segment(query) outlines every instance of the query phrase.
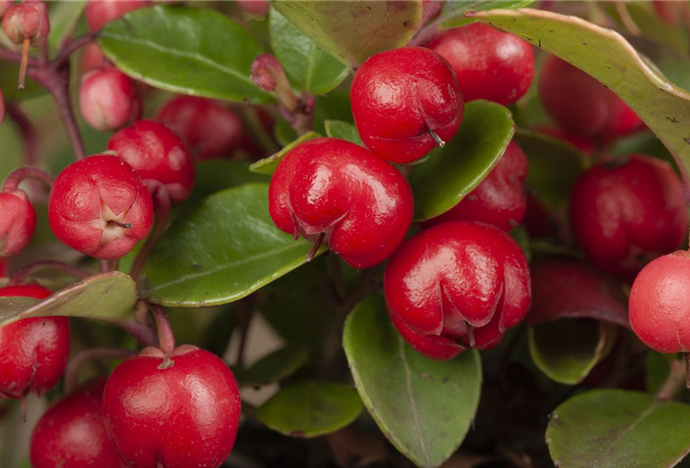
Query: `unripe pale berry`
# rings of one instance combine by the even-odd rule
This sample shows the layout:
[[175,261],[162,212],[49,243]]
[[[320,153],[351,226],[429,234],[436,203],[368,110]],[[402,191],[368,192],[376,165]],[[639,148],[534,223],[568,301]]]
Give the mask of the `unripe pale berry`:
[[80,106],[81,112],[86,121],[95,129],[101,131],[111,131],[125,126],[140,118],[142,111],[142,99],[134,81],[120,71],[114,68],[94,70],[85,74],[82,80],[80,90]]
[[36,213],[25,192],[19,189],[8,191],[0,192],[0,257],[11,257],[16,255],[25,249],[32,239],[35,230],[36,222]]
[[89,0],[85,9],[86,18],[89,28],[94,32],[98,32],[109,22],[119,18],[130,11],[145,7],[150,6],[151,2],[144,0]]
[[13,43],[20,44],[26,39],[30,39],[32,45],[40,45],[45,41],[50,32],[50,23],[46,5],[42,1],[32,0],[10,6],[2,17],[2,26],[3,30],[7,36]]
[[258,16],[266,16],[270,10],[270,6],[267,0],[236,0],[236,4],[244,11],[251,14]]
[[[69,323],[67,317],[40,317],[21,319],[0,328],[0,396],[18,399],[23,397],[28,393],[42,394],[53,387],[63,374],[70,351],[70,342]],[[37,299],[43,299],[51,295],[50,291],[40,286],[33,285],[0,287],[0,297],[29,297]]]
[[373,55],[361,66],[354,77],[351,90],[351,102],[354,119],[362,140],[372,152],[386,160],[396,163],[409,163],[421,158],[438,145],[448,141],[455,135],[460,125],[464,110],[464,99],[454,72],[446,60],[431,50],[419,47],[405,47]]
[[123,461],[132,468],[218,468],[226,459],[234,446],[241,410],[239,389],[232,373],[224,362],[212,353],[189,345],[179,347],[171,354],[172,365],[164,366],[165,354],[159,349],[145,348],[139,356],[130,359],[118,366],[109,378],[105,388],[102,408],[107,429]]
[[428,47],[447,59],[455,71],[466,101],[485,99],[505,105],[515,102],[523,96],[531,85],[534,74],[534,55],[531,45],[514,35],[502,32],[480,23],[473,23],[462,27],[445,31],[429,43]]
[[136,170],[152,195],[161,185],[166,187],[173,202],[180,202],[186,199],[190,192],[194,181],[195,169],[194,163],[183,142],[175,133],[163,124],[147,120],[140,120],[130,127],[120,130],[111,137],[108,143],[108,150],[116,152],[118,156]]
[[88,44],[81,49],[80,62],[80,71],[84,74],[92,70],[106,68],[109,64],[98,44],[94,42]]
[[426,230],[405,242],[390,259],[384,275],[384,292],[389,313],[402,336],[416,349],[429,357],[437,359],[450,359],[468,347],[486,349],[495,346],[502,338],[504,332],[519,323],[525,316],[530,304],[530,274],[524,253],[509,235],[492,226],[468,221],[449,221]]
[[149,192],[134,169],[116,156],[96,155],[73,163],[59,174],[52,188],[49,203],[49,220],[51,228],[58,239],[81,253],[101,259],[112,259],[119,258],[128,253],[136,243],[146,237],[151,227],[153,219],[153,203]]
[[242,143],[244,136],[242,123],[239,117],[231,110],[213,100],[191,96],[177,96],[171,100],[160,110],[156,119],[175,131],[187,143],[190,150],[200,160],[231,156],[233,152]]
[[8,9],[12,6],[13,2],[13,0],[0,0],[0,18],[2,18]]
[[340,255],[344,261],[356,268],[367,268],[377,265],[393,253],[403,240],[409,228],[413,212],[412,192],[407,181],[394,167],[360,146],[346,141],[333,138],[320,138],[305,142],[292,149],[281,161],[272,177],[269,193],[269,209],[272,219],[280,229],[291,234],[297,238],[300,234],[313,241],[323,233],[332,251]]

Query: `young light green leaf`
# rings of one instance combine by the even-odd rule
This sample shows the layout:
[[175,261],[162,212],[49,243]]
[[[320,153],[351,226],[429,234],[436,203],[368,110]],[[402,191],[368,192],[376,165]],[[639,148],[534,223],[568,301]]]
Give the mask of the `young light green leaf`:
[[347,122],[335,120],[325,120],[325,126],[326,132],[329,137],[340,138],[349,141],[358,145],[363,146],[363,143],[359,134],[355,126]]
[[74,0],[76,1],[56,2],[49,11],[51,29],[48,39],[49,46],[51,50],[55,50],[62,45],[65,40],[72,36],[82,13],[86,5],[86,0]]
[[280,381],[291,375],[303,366],[307,362],[309,355],[308,348],[304,345],[293,343],[292,342],[262,358],[247,369],[234,369],[233,372],[240,386],[244,386],[257,387]]
[[260,174],[272,175],[282,158],[292,149],[303,142],[322,136],[315,132],[307,132],[288,145],[281,149],[280,151],[273,155],[258,161],[249,166],[249,171]]

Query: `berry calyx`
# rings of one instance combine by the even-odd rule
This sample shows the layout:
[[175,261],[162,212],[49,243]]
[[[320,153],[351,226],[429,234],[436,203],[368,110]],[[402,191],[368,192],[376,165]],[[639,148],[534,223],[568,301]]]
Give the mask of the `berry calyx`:
[[198,158],[203,160],[231,156],[234,150],[238,148],[244,138],[242,122],[234,112],[214,100],[191,96],[178,96],[167,102],[159,112],[156,119],[175,131],[187,144],[191,152]]
[[591,168],[580,177],[572,189],[570,204],[570,220],[576,239],[591,261],[601,269],[623,276],[633,276],[649,261],[657,256],[671,252],[679,246],[685,237],[688,221],[680,180],[669,164],[656,158],[642,155],[632,155],[625,159],[597,165]]
[[346,141],[333,138],[317,138],[303,143],[292,149],[281,161],[272,177],[269,193],[269,209],[272,219],[279,228],[297,238],[300,234],[313,242],[320,237],[329,244],[332,251],[340,255],[345,262],[356,268],[367,268],[377,265],[393,253],[403,240],[410,226],[413,212],[413,199],[409,184],[395,168],[362,147]]
[[519,224],[525,215],[527,202],[523,182],[527,174],[527,158],[516,142],[510,142],[499,162],[483,181],[457,205],[438,217],[430,221],[435,224],[441,222],[453,220],[468,220],[481,222],[495,226],[504,231],[509,231]]
[[33,468],[54,468],[60,466],[68,466],[72,468],[86,468],[90,467],[109,468],[126,468],[107,434],[101,412],[102,396],[105,380],[89,384],[64,398],[51,407],[41,418],[34,429],[31,440],[30,453]]
[[29,49],[30,46],[39,46],[44,44],[50,32],[50,22],[46,4],[38,0],[25,0],[18,4],[11,5],[2,16],[2,29],[13,44],[22,44],[22,56],[20,68],[19,83],[19,89],[23,89],[27,70]]
[[457,78],[446,60],[431,50],[419,47],[405,47],[373,55],[361,66],[354,77],[351,90],[351,106],[356,125],[363,142],[375,154],[393,163],[409,163],[420,159],[437,146],[441,146],[455,135],[460,125],[464,110],[464,101]]
[[85,74],[82,80],[80,90],[80,108],[83,116],[90,126],[99,131],[111,131],[124,127],[140,117],[142,112],[142,99],[135,82],[131,78],[114,68],[93,70]]
[[123,461],[131,468],[204,468],[219,467],[231,452],[236,436],[241,409],[239,389],[232,373],[222,359],[207,351],[187,345],[176,348],[171,357],[174,364],[168,367],[162,366],[167,356],[160,349],[146,347],[139,356],[131,358],[117,367],[106,383],[102,408],[106,427]]
[[27,247],[33,236],[36,224],[36,213],[25,192],[19,189],[0,192],[0,231],[0,257],[11,257],[17,255]]
[[[70,351],[70,340],[69,323],[67,317],[41,317],[21,319],[0,327],[0,397],[19,399],[30,393],[42,394],[53,387],[63,374]],[[43,299],[51,295],[51,291],[36,285],[0,287],[0,297],[28,297],[38,299]]]
[[86,19],[89,27],[92,32],[98,32],[109,22],[119,18],[130,11],[146,7],[151,5],[150,1],[142,0],[89,0],[86,6],[85,11]]
[[450,359],[466,348],[488,349],[499,343],[505,331],[519,323],[525,316],[531,301],[529,268],[523,252],[514,240],[506,233],[492,226],[468,221],[450,221],[430,228],[406,241],[389,260],[384,277],[384,292],[389,314],[401,334],[415,349],[433,359]]
[[180,202],[186,199],[190,192],[194,181],[195,169],[194,163],[183,142],[174,132],[162,124],[147,120],[140,120],[130,127],[120,130],[111,137],[108,143],[108,150],[115,152],[118,157],[130,165],[139,174],[152,196],[160,186],[165,186],[173,202]]
[[480,23],[473,23],[462,27],[445,31],[426,45],[446,59],[456,72],[461,89],[466,101],[485,99],[506,105],[517,101],[526,93],[532,82],[534,74],[534,54],[530,44],[514,35],[502,32]]
[[101,259],[112,259],[119,258],[128,253],[136,243],[146,237],[151,227],[153,219],[153,203],[149,192],[134,169],[123,161],[113,156],[97,155],[76,162],[67,167],[56,179],[52,189],[49,204],[49,220],[51,228],[58,239],[81,253]]

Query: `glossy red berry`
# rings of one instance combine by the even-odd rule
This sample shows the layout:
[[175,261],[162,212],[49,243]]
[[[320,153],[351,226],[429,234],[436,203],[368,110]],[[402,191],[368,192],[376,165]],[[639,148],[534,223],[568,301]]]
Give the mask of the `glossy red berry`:
[[[53,387],[61,377],[65,368],[70,350],[70,342],[69,323],[67,317],[41,317],[21,319],[0,327],[0,397],[20,399],[28,393],[42,394]],[[51,295],[51,291],[36,285],[0,287],[0,297],[28,297],[38,299],[43,299]]]
[[279,164],[272,178],[269,193],[269,208],[272,219],[280,229],[291,234],[297,238],[300,234],[313,241],[318,235],[323,234],[332,251],[340,255],[344,261],[356,268],[367,268],[377,265],[393,253],[403,240],[409,228],[413,212],[413,199],[409,184],[395,168],[362,147],[346,141],[333,138],[320,138],[302,143],[290,151]]
[[236,4],[244,11],[251,14],[258,16],[266,16],[270,10],[270,6],[267,0],[236,0]]
[[142,99],[134,81],[120,71],[114,68],[94,70],[85,74],[82,80],[80,90],[80,109],[85,120],[95,129],[101,131],[111,131],[125,126],[140,118],[142,111]]
[[33,431],[30,449],[31,464],[35,468],[55,468],[59,467],[82,468],[125,468],[126,466],[121,460],[112,442],[107,435],[101,412],[102,394],[105,382],[97,381],[60,400],[47,411],[39,421]]
[[240,395],[234,376],[225,363],[210,352],[191,346],[177,347],[172,356],[173,366],[163,366],[165,356],[161,350],[147,347],[139,356],[129,359],[116,368],[106,384],[103,400],[103,413],[108,431],[121,457],[129,468],[218,468],[231,452],[235,440],[241,411]]
[[433,223],[455,220],[465,220],[478,221],[495,226],[505,231],[510,231],[522,221],[526,211],[526,196],[523,182],[527,174],[527,158],[517,143],[511,142],[497,165],[481,183],[457,205],[447,212],[432,220]]
[[480,23],[474,23],[444,32],[426,45],[448,60],[455,71],[463,94],[466,100],[486,99],[505,105],[515,102],[523,96],[531,85],[534,74],[534,54],[532,48],[528,43],[514,35],[502,32]]
[[31,45],[40,45],[46,40],[50,32],[50,23],[46,4],[41,1],[34,0],[26,1],[10,6],[2,17],[2,27],[9,40],[16,44],[20,44],[26,39],[31,39]]
[[167,190],[173,202],[181,202],[187,198],[194,182],[195,170],[194,162],[181,139],[171,130],[162,124],[147,120],[140,120],[130,127],[119,131],[112,136],[108,144],[108,150],[116,152],[118,156],[136,170],[152,196],[159,187],[164,186]]
[[577,68],[554,56],[548,56],[540,73],[539,91],[542,102],[546,110],[562,129],[573,136],[585,138],[598,138],[606,140],[629,133],[641,127],[643,123],[631,109],[616,95],[596,80]]
[[678,251],[671,254],[657,258],[644,267],[635,279],[630,293],[629,304],[630,323],[637,336],[649,347],[659,352],[665,353],[690,352],[690,297],[687,293],[690,289],[690,254],[686,251]]
[[444,142],[450,141],[460,126],[464,110],[464,100],[455,74],[446,60],[431,50],[419,47],[405,47],[373,55],[361,66],[354,77],[351,90],[351,106],[356,125],[362,140],[374,154],[394,163],[409,163],[421,158],[438,145],[430,131],[434,132]]
[[76,162],[67,167],[56,179],[52,189],[49,204],[49,220],[51,228],[58,239],[81,253],[101,259],[111,259],[120,258],[131,250],[137,242],[146,237],[151,227],[153,219],[153,203],[148,190],[132,167],[114,156],[96,155]]
[[142,0],[89,0],[85,9],[86,18],[89,28],[94,32],[98,32],[109,22],[119,18],[130,11],[146,7],[151,5],[150,1]]
[[10,257],[18,254],[25,249],[32,239],[35,230],[36,222],[36,213],[27,196],[23,190],[17,189],[15,190],[0,192],[0,257]]
[[437,359],[449,359],[468,347],[486,349],[498,344],[505,331],[519,323],[525,316],[530,304],[530,274],[524,253],[509,235],[492,226],[468,221],[449,221],[426,230],[405,242],[390,259],[384,275],[384,291],[389,313],[402,336],[416,349],[429,357]]
[[156,119],[178,133],[187,144],[194,155],[201,160],[231,156],[233,152],[242,143],[244,136],[242,121],[234,112],[214,100],[191,96],[177,96],[171,100],[160,110]]

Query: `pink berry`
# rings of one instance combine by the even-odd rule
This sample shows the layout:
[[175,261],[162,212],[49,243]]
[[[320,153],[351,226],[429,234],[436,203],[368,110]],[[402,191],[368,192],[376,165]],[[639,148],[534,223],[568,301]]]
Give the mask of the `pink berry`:
[[4,32],[11,41],[16,44],[20,44],[26,39],[30,39],[32,45],[40,45],[46,40],[50,32],[50,24],[46,4],[41,1],[35,0],[26,1],[10,6],[2,17],[2,27]]
[[82,114],[87,122],[95,129],[101,131],[111,131],[125,126],[140,118],[142,111],[142,99],[134,81],[130,78],[115,68],[94,70],[84,75],[82,79],[80,91],[80,106]]
[[123,161],[113,156],[97,155],[73,163],[60,173],[56,179],[52,189],[49,204],[49,220],[51,228],[58,239],[83,254],[102,259],[112,259],[119,258],[128,253],[136,243],[146,237],[151,227],[153,219],[153,203],[149,192],[134,169]]
[[36,213],[27,196],[23,190],[19,189],[0,193],[0,257],[11,257],[16,255],[25,249],[32,239],[35,230],[36,222]]
[[107,68],[109,65],[108,61],[105,57],[98,44],[94,42],[82,47],[80,58],[80,71],[84,74],[92,70],[97,69]]
[[2,18],[6,12],[13,4],[13,0],[0,0],[0,18]]
[[236,0],[236,4],[244,11],[251,14],[258,16],[266,16],[270,10],[270,6],[268,0]]
[[89,0],[85,8],[87,22],[91,31],[98,32],[109,22],[119,18],[130,11],[150,6],[151,2],[144,0]]

